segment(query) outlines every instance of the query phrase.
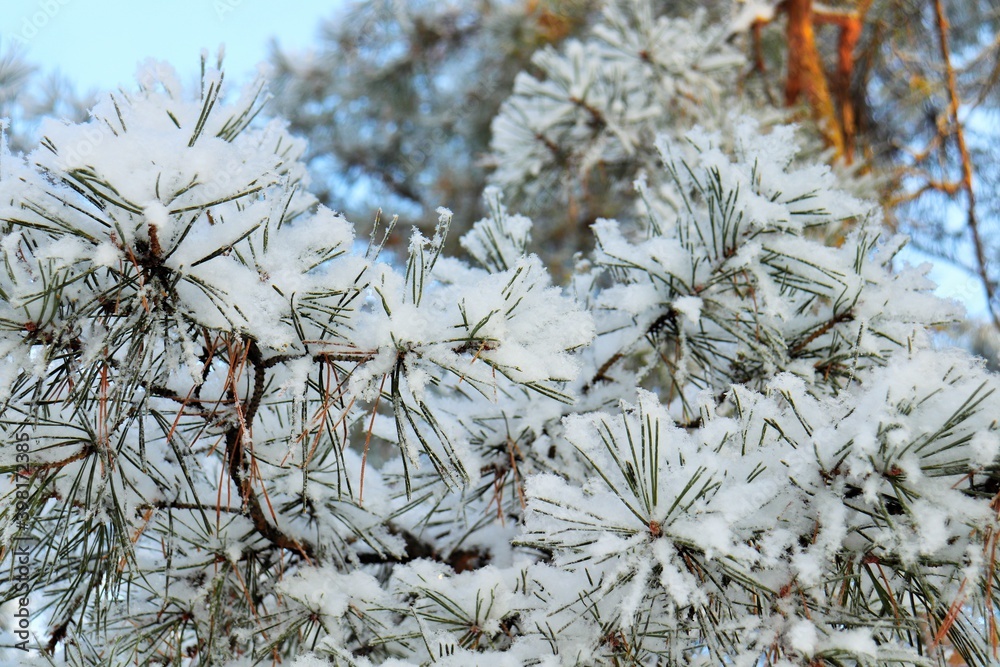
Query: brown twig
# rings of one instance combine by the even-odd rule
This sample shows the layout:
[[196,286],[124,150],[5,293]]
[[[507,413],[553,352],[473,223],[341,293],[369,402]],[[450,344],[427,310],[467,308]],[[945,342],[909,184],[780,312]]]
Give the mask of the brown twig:
[[[245,449],[245,441],[263,397],[265,385],[265,369],[260,351],[254,340],[247,340],[248,350],[245,358],[254,366],[254,383],[252,393],[241,418],[226,431],[226,452],[229,463],[229,473],[240,492],[244,505],[257,533],[276,546],[298,553],[312,562],[316,559],[316,551],[310,543],[298,540],[287,535],[268,520],[253,487],[253,480],[249,467],[244,462],[246,457],[252,455]],[[234,381],[229,388],[235,399],[236,389]]]
[[988,274],[984,246],[980,233],[976,209],[976,201],[973,184],[973,174],[972,161],[965,138],[964,128],[958,116],[960,104],[955,72],[951,59],[948,34],[949,24],[941,0],[934,0],[936,23],[938,29],[941,58],[945,68],[946,80],[949,96],[948,114],[952,129],[962,162],[962,184],[967,196],[967,222],[972,238],[976,256],[978,274],[986,294],[988,307],[994,326],[1000,332],[1000,316],[994,303],[995,287]]
[[[611,368],[626,356],[626,352],[621,350],[614,353],[610,358],[606,360],[587,383],[581,389],[582,393],[586,394],[599,382],[606,382],[611,380],[606,374]],[[670,325],[675,328],[677,324],[676,317],[677,313],[673,308],[669,308],[666,312],[662,314],[652,323],[647,328],[644,335],[649,336],[658,336],[665,326]]]
[[789,356],[794,357],[800,353],[810,344],[818,338],[828,332],[839,323],[852,321],[854,319],[852,311],[845,310],[820,325],[802,340],[789,349]]

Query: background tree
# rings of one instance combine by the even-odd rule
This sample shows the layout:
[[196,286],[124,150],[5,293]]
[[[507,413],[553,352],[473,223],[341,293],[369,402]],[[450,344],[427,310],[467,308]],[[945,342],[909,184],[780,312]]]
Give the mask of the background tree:
[[368,3],[353,3],[322,25],[322,40],[315,52],[289,53],[274,51],[277,84],[275,112],[289,120],[292,131],[309,138],[307,159],[318,180],[317,195],[324,203],[368,220],[379,206],[400,213],[405,220],[433,227],[437,206],[446,205],[462,220],[481,216],[480,196],[487,172],[482,162],[489,146],[489,126],[502,100],[509,94],[514,78],[540,46],[559,42],[586,24],[598,3],[586,0],[568,2],[492,0],[477,2],[401,2],[382,0]]
[[9,147],[15,151],[27,151],[37,143],[36,131],[40,119],[50,116],[59,117],[78,122],[85,119],[89,108],[95,101],[96,93],[78,94],[66,79],[56,74],[42,76],[37,67],[29,62],[24,52],[16,47],[0,48],[0,119],[7,119],[5,132]]
[[[601,216],[634,219],[636,201],[632,180],[657,163],[654,135],[665,132],[680,136],[697,122],[719,128],[731,112],[754,113],[767,124],[789,117],[771,91],[774,80],[754,76],[743,55],[760,25],[752,6],[737,10],[731,3],[640,3],[505,2],[480,4],[362,3],[329,23],[319,55],[292,56],[279,53],[274,57],[283,87],[281,110],[314,147],[310,163],[319,176],[321,201],[367,216],[379,205],[394,201],[403,218],[431,224],[434,206],[447,201],[461,219],[480,216],[479,194],[486,178],[504,188],[513,203],[541,221],[534,234],[541,245],[562,249],[549,260],[564,270],[573,252],[590,248],[588,226]],[[513,89],[514,95],[494,122],[501,103]],[[573,45],[565,51],[554,48],[566,39]],[[525,108],[530,99],[546,108]],[[630,37],[643,43],[639,46],[622,41]],[[534,94],[539,86],[547,89],[544,96]],[[595,21],[604,27],[591,33]]]

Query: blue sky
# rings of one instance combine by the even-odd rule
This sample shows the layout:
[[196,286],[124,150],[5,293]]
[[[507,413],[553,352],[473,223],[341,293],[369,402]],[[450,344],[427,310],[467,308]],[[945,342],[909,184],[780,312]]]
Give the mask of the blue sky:
[[170,61],[181,73],[197,73],[201,48],[207,48],[213,58],[221,42],[225,43],[227,75],[243,80],[267,56],[270,40],[275,37],[284,48],[305,49],[315,43],[319,20],[330,15],[342,2],[338,0],[300,0],[278,4],[270,0],[4,0],[0,22],[0,36],[5,46],[20,42],[26,47],[29,60],[48,70],[58,69],[81,89],[112,89],[131,82],[138,63],[149,57]]

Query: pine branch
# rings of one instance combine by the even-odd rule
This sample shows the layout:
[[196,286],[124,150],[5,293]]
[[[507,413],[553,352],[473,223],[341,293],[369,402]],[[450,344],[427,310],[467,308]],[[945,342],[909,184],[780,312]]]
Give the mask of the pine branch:
[[430,560],[446,564],[457,573],[478,569],[489,563],[491,555],[478,549],[454,549],[445,554],[440,553],[432,544],[419,538],[411,532],[400,528],[391,522],[386,524],[389,532],[402,538],[405,544],[405,555],[395,556],[391,554],[365,553],[358,554],[359,562],[366,565],[401,565],[420,560]]
[[[315,547],[309,542],[292,538],[268,520],[258,498],[249,469],[248,459],[253,456],[246,445],[257,412],[263,398],[266,380],[266,369],[256,342],[251,339],[244,339],[244,344],[248,346],[247,360],[253,365],[254,373],[252,394],[241,419],[226,431],[226,455],[229,462],[229,473],[240,492],[246,510],[258,534],[276,546],[300,554],[310,562],[317,562],[318,555]],[[236,396],[235,388],[230,387],[230,393],[235,401]]]
[[952,132],[961,157],[962,177],[961,181],[967,197],[966,213],[967,223],[974,247],[978,274],[984,290],[990,315],[995,328],[1000,332],[1000,313],[996,301],[996,282],[989,276],[985,246],[981,235],[976,206],[976,197],[974,188],[972,159],[966,142],[964,126],[958,116],[961,103],[958,92],[955,72],[951,59],[951,51],[949,45],[949,25],[941,0],[934,0],[935,16],[940,48],[940,56],[945,68],[946,82],[949,98],[948,111]]
[[[599,382],[607,382],[611,380],[607,375],[608,371],[616,364],[627,356],[627,352],[620,350],[607,359],[598,369],[588,382],[583,385],[581,392],[586,394]],[[677,321],[677,312],[672,308],[668,308],[666,312],[657,317],[646,329],[644,335],[655,338],[660,336],[665,327],[669,326],[676,331]]]
[[852,311],[849,309],[840,312],[825,322],[819,325],[811,331],[801,340],[790,347],[789,352],[789,357],[796,357],[818,338],[824,335],[837,325],[844,322],[850,322],[854,320],[854,316]]

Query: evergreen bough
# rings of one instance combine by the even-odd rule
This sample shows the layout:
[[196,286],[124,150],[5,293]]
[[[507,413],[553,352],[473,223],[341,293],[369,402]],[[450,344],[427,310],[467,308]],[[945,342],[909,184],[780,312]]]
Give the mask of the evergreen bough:
[[259,122],[262,83],[229,101],[221,72],[205,66],[199,91],[188,96],[167,67],[150,66],[136,91],[107,95],[84,124],[45,123],[41,145],[25,157],[0,156],[0,366],[3,563],[15,575],[17,545],[30,544],[31,652],[7,651],[19,664],[200,665],[753,665],[943,664],[956,651],[969,665],[996,661],[998,378],[962,352],[934,349],[932,328],[959,316],[917,269],[890,270],[900,238],[881,238],[877,211],[843,192],[828,169],[797,164],[794,130],[734,120],[727,140],[706,130],[660,140],[658,172],[637,183],[642,224],[595,223],[596,252],[578,261],[568,286],[556,288],[530,245],[530,220],[506,211],[499,189],[484,194],[489,213],[462,238],[470,262],[442,254],[451,216],[445,209],[430,239],[414,230],[403,257],[382,257],[390,225],[377,227],[369,244],[355,242],[352,225],[308,196],[302,147],[278,121]]

